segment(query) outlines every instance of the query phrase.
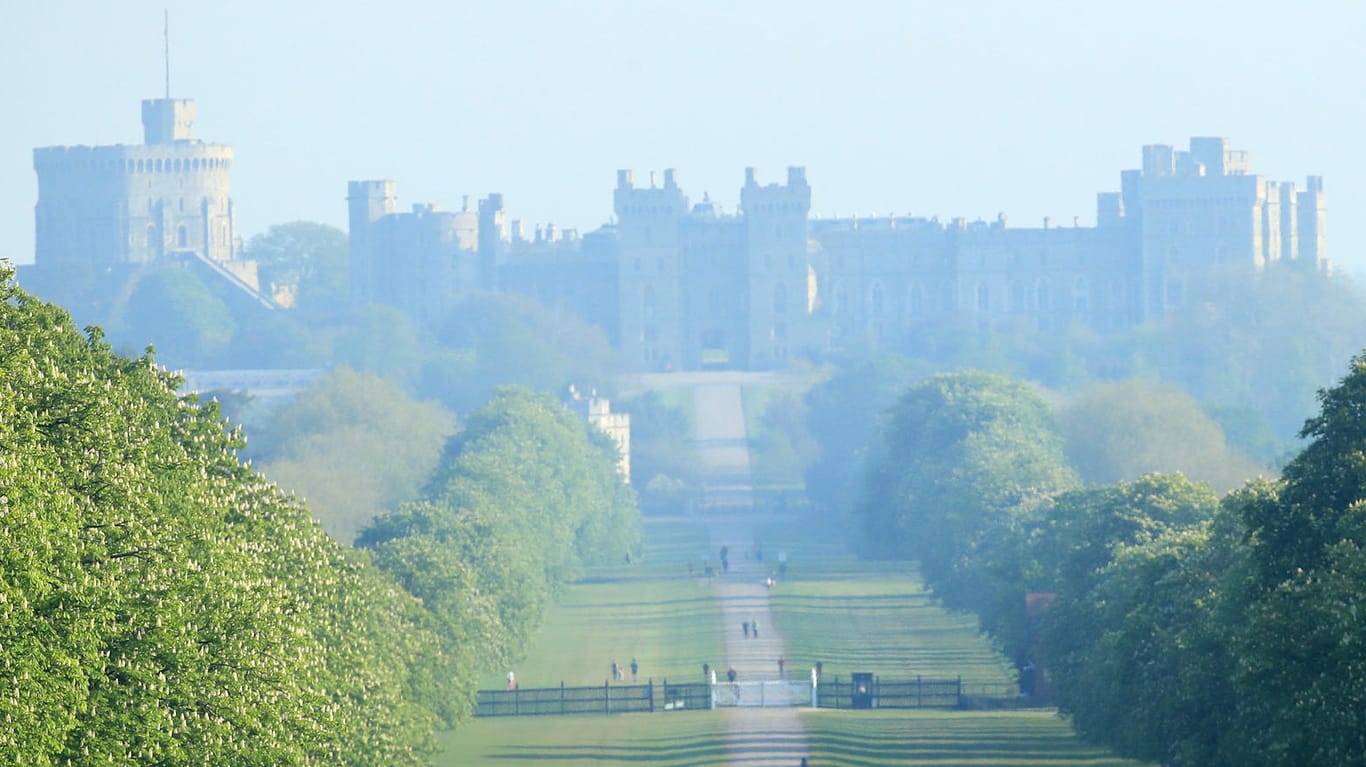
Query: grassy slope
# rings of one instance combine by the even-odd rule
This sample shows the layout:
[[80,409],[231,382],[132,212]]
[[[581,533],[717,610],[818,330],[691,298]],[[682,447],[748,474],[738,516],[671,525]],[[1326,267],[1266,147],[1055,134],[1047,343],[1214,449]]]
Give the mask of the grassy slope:
[[[626,667],[634,656],[640,664],[640,679],[699,679],[703,662],[718,663],[723,656],[719,606],[710,584],[687,576],[687,561],[699,563],[706,552],[707,536],[703,528],[689,520],[649,519],[646,523],[647,544],[643,564],[594,569],[582,582],[571,586],[549,613],[525,660],[515,668],[521,686],[596,685],[607,679],[614,659]],[[440,767],[480,765],[648,763],[669,766],[716,764],[725,737],[718,713],[690,712],[683,714],[628,715],[609,717],[550,717],[511,719],[476,719],[441,737],[446,752],[435,762]],[[481,681],[482,688],[502,688],[507,670],[490,670]]]
[[843,675],[856,671],[872,672],[888,678],[911,678],[917,676],[944,678],[963,677],[965,686],[984,685],[1003,692],[1015,682],[1012,668],[977,631],[976,617],[941,608],[908,566],[829,561],[813,564],[790,562],[788,579],[773,589],[774,627],[783,635],[792,668],[807,669],[817,660],[823,661],[825,673]]
[[802,715],[810,746],[810,764],[825,767],[871,767],[875,765],[932,765],[940,767],[1034,767],[1045,764],[1072,767],[1136,767],[1139,763],[1118,759],[1101,750],[1082,744],[1067,724],[1049,710],[999,712],[914,711],[902,712],[805,711]]
[[[966,616],[951,615],[927,603],[914,574],[900,566],[854,562],[840,555],[828,536],[808,536],[790,526],[768,531],[768,558],[788,552],[790,580],[776,587],[775,598],[792,659],[804,658],[803,643],[821,647],[828,674],[865,669],[893,676],[875,652],[914,658],[918,652],[942,656],[949,665],[1006,674]],[[650,531],[655,537],[648,565],[593,573],[604,580],[576,585],[553,611],[519,676],[526,684],[564,666],[581,667],[586,683],[600,683],[612,658],[603,656],[603,647],[626,647],[633,636],[645,677],[653,669],[670,676],[669,668],[695,669],[701,657],[719,657],[719,625],[713,623],[710,636],[675,625],[715,619],[714,608],[703,608],[709,589],[691,579],[678,577],[679,559],[700,545],[699,532],[686,522],[653,523]],[[1113,767],[1133,764],[1081,743],[1068,726],[1051,711],[969,712],[920,711],[870,712],[805,711],[802,715],[809,732],[812,765],[954,765]],[[476,720],[442,738],[447,750],[436,765],[652,765],[682,767],[723,764],[725,737],[720,711],[597,717],[553,717]],[[838,660],[847,652],[856,662]]]

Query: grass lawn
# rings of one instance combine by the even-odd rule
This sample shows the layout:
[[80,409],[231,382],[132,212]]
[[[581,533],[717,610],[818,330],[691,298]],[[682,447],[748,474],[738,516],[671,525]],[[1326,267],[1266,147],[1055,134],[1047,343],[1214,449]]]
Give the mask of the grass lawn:
[[[558,686],[562,682],[570,686],[599,685],[609,678],[612,660],[628,667],[633,657],[640,663],[639,679],[690,681],[700,679],[702,663],[719,664],[723,657],[720,608],[711,585],[701,578],[687,577],[686,562],[675,557],[682,552],[705,553],[705,530],[692,521],[680,520],[647,520],[646,529],[648,540],[643,564],[592,569],[581,582],[571,585],[550,609],[523,662],[513,668],[523,688]],[[492,669],[480,681],[482,689],[505,687],[506,669]]]
[[812,764],[822,767],[871,767],[875,765],[908,765],[1024,767],[1051,765],[1070,767],[1136,767],[1141,763],[1120,759],[1080,742],[1066,722],[1049,710],[991,712],[919,711],[889,713],[885,711],[803,711],[801,720],[806,728]]
[[488,764],[509,767],[565,765],[649,765],[657,767],[712,767],[724,763],[725,729],[720,712],[634,714],[605,717],[582,716],[556,717],[492,718],[474,720],[440,737],[445,752],[435,760],[436,767],[468,767]]

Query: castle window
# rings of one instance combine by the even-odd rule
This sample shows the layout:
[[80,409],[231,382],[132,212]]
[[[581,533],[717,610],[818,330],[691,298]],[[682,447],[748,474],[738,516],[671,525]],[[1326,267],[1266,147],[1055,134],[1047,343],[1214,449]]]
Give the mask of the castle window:
[[144,161],[140,159],[136,163],[136,169],[138,173],[144,172]]
[[655,316],[656,304],[656,295],[655,290],[652,285],[647,285],[643,287],[642,300],[642,313],[644,317],[649,318]]
[[148,248],[156,248],[157,231],[157,227],[153,224],[148,224],[146,232],[146,244]]
[[183,224],[177,228],[177,239],[178,247],[185,248],[188,244],[188,234],[187,229]]
[[178,211],[183,213],[185,208],[184,203],[184,198],[182,197],[178,199]]
[[1078,277],[1074,283],[1073,292],[1073,303],[1075,312],[1079,314],[1084,314],[1087,310],[1089,299],[1089,286],[1085,277]]
[[154,203],[153,199],[149,197],[147,201],[147,208],[149,216],[155,212]]
[[155,172],[159,173],[162,172],[162,160],[158,158],[155,162]]

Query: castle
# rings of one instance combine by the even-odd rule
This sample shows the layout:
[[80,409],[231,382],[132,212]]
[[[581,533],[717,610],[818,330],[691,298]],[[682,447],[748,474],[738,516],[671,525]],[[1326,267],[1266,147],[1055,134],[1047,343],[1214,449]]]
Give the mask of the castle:
[[65,299],[113,290],[144,269],[175,262],[195,269],[232,302],[274,309],[275,303],[261,291],[254,262],[239,260],[240,241],[235,231],[229,183],[234,154],[230,145],[203,142],[192,137],[196,106],[192,100],[167,98],[142,101],[143,145],[59,146],[34,149],[34,166],[38,179],[34,265],[20,269],[21,281],[41,294]]
[[[691,204],[672,169],[639,184],[630,170],[617,171],[612,222],[586,234],[545,225],[528,232],[505,215],[503,195],[495,194],[451,212],[426,203],[399,213],[395,181],[351,181],[348,191],[352,300],[397,306],[423,325],[438,325],[456,303],[478,290],[518,292],[575,313],[605,331],[629,370],[773,369],[795,356],[896,344],[929,325],[948,321],[985,330],[1022,327],[1053,334],[1077,326],[1105,333],[1129,328],[1184,305],[1190,285],[1230,270],[1253,273],[1276,261],[1326,271],[1323,179],[1310,175],[1303,190],[1250,173],[1248,155],[1222,138],[1196,137],[1185,151],[1166,145],[1143,146],[1141,168],[1121,172],[1119,191],[1098,194],[1096,225],[1012,227],[1003,213],[991,222],[912,217],[810,218],[811,190],[804,167],[789,167],[782,183],[761,183],[755,169],[746,169],[737,212],[727,213],[707,199]],[[273,309],[282,304],[260,286],[254,263],[240,259],[229,189],[232,148],[193,139],[194,102],[168,95],[142,102],[143,145],[45,147],[33,151],[38,183],[35,264],[19,271],[24,286],[56,301],[94,295],[105,301],[126,300],[126,285],[144,269],[176,262],[198,271],[210,288],[241,310]]]
[[791,356],[894,343],[929,323],[955,320],[982,329],[1020,327],[1055,333],[1074,325],[1111,333],[1162,315],[1184,304],[1188,285],[1223,270],[1255,271],[1282,259],[1304,268],[1326,270],[1323,179],[1310,175],[1303,190],[1250,173],[1247,152],[1231,149],[1226,138],[1196,137],[1184,152],[1167,145],[1144,146],[1141,169],[1122,171],[1119,191],[1098,194],[1096,226],[1009,227],[1003,213],[993,222],[898,217],[811,219],[811,190],[803,167],[788,168],[785,183],[761,184],[754,169],[746,169],[738,213],[726,214],[708,200],[691,205],[671,169],[639,186],[630,171],[618,171],[614,199],[615,221],[583,236],[546,225],[529,237],[518,222],[507,221],[499,193],[450,213],[426,203],[398,213],[394,181],[350,181],[348,198],[354,301],[398,306],[423,323],[438,323],[455,302],[474,291],[495,289],[527,294],[547,304],[563,307],[602,327],[632,371],[725,367],[754,370],[781,367]]

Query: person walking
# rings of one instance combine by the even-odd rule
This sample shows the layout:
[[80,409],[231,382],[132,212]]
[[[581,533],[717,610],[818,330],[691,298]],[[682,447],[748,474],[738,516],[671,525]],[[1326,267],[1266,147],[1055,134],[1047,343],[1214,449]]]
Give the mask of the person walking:
[[750,635],[750,622],[746,621],[742,623],[742,628],[745,638],[748,639]]
[[759,629],[757,621],[751,621],[750,626],[750,632],[753,638],[759,638]]
[[507,674],[507,690],[514,690],[516,687],[516,680],[514,672],[510,670]]
[[637,680],[638,668],[639,668],[638,664],[637,659],[633,657],[630,666],[632,681],[634,684]]
[[777,661],[780,679],[785,677],[784,673],[785,669],[785,658],[780,655]]

